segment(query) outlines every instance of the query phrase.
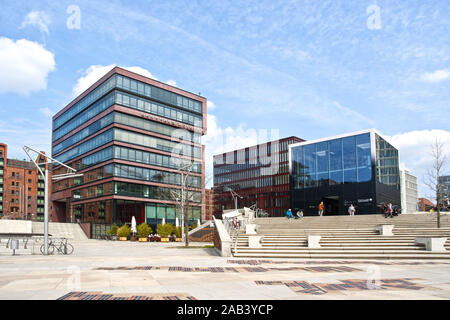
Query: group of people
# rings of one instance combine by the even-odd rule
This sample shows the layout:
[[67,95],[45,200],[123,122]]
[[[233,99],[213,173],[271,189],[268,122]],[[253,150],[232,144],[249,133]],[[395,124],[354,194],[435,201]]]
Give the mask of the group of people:
[[292,209],[288,209],[288,211],[286,213],[288,219],[293,219],[291,218],[297,219],[301,219],[303,216],[303,212],[304,211],[300,210],[296,212],[295,217],[293,214],[291,210]]
[[[302,210],[297,211],[296,215],[293,215],[293,214],[290,208],[286,213],[287,218],[290,219],[295,218],[293,219],[298,219],[302,218],[304,214]],[[323,215],[324,209],[325,207],[323,201],[319,203],[318,210],[318,215],[321,216]],[[354,216],[356,210],[352,203],[351,203],[348,209],[348,212],[350,216]]]
[[393,217],[398,215],[398,207],[393,205],[392,203],[387,203],[389,204],[383,203],[383,207],[385,218],[389,218],[387,217],[393,218]]

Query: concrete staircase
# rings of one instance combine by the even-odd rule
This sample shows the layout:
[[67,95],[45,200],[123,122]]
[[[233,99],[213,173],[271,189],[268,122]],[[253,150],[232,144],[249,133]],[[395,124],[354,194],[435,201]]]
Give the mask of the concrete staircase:
[[[54,237],[63,237],[68,239],[77,240],[86,240],[88,239],[86,235],[79,225],[75,223],[65,223],[49,222],[49,233]],[[32,222],[32,233],[44,233],[44,222]]]
[[[306,217],[296,220],[284,218],[262,218],[256,219],[257,229],[257,235],[262,236],[260,248],[250,248],[248,244],[248,235],[239,232],[238,239],[233,239],[232,252],[234,257],[268,258],[309,258],[316,259],[320,258],[353,259],[450,259],[450,241],[446,240],[445,247],[447,251],[441,252],[426,251],[424,246],[415,243],[415,238],[421,236],[446,237],[450,240],[450,215],[441,215],[441,228],[436,228],[436,214],[405,214],[392,218],[386,218],[382,215],[340,216]],[[380,236],[374,227],[380,224],[394,224],[393,236]],[[313,249],[307,247],[307,235],[321,235],[320,248]]]

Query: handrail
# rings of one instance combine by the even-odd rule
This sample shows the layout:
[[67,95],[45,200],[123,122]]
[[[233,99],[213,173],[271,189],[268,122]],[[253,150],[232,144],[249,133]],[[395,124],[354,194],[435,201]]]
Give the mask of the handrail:
[[234,245],[234,250],[233,254],[234,256],[237,252],[237,248],[238,236],[238,230],[237,227],[234,231],[236,232],[234,232],[235,236]]

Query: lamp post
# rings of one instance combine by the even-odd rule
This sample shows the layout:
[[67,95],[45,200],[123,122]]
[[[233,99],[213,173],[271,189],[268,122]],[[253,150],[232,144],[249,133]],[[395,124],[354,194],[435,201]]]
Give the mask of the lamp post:
[[[76,174],[76,170],[55,159],[49,156],[44,153],[37,151],[27,146],[24,146],[23,149],[32,162],[33,162],[41,174],[44,178],[45,183],[44,184],[44,255],[48,255],[48,225],[49,191],[49,174],[48,165],[54,162],[67,168],[67,173],[53,176],[51,180],[60,180],[74,177],[83,176],[83,174]],[[39,159],[39,155],[45,159],[43,163],[39,163],[35,162]],[[30,152],[33,152],[37,154],[37,159],[35,160],[31,157]],[[45,168],[43,172],[40,166],[44,165]]]

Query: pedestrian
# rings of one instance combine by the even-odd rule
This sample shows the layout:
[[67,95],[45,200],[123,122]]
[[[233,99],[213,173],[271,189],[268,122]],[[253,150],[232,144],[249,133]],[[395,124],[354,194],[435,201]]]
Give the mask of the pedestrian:
[[350,216],[354,216],[355,210],[355,206],[354,208],[353,204],[351,204],[348,209],[348,211]]
[[300,220],[302,218],[304,214],[302,210],[298,210],[300,211],[297,211],[296,215]]
[[318,208],[319,210],[319,216],[322,216],[323,215],[324,205],[323,201],[321,201]]
[[288,209],[288,211],[286,213],[288,219],[294,218],[293,217],[291,209]]
[[392,218],[393,216],[392,217],[393,211],[393,207],[392,203],[389,203],[387,207],[387,217],[388,217]]
[[235,216],[232,220],[232,222],[233,228],[237,230],[239,227],[239,223],[236,218]]
[[388,207],[386,203],[384,201],[383,205],[383,209],[385,218],[387,218],[388,214]]

